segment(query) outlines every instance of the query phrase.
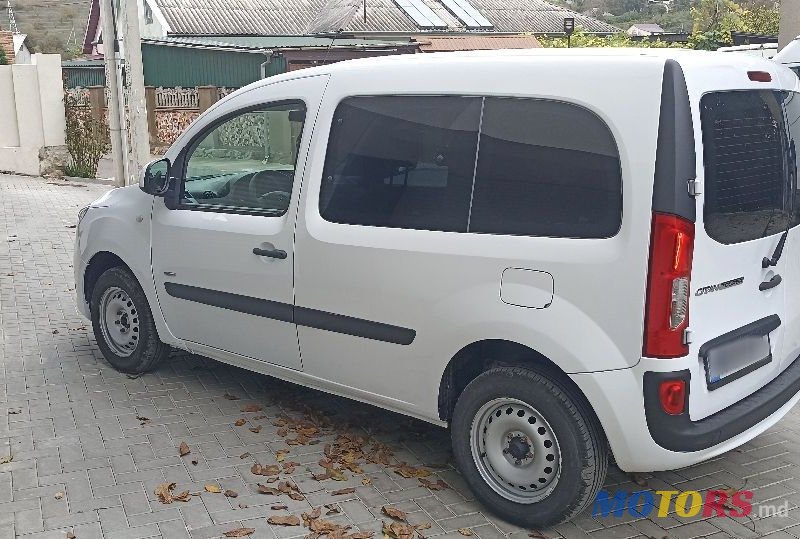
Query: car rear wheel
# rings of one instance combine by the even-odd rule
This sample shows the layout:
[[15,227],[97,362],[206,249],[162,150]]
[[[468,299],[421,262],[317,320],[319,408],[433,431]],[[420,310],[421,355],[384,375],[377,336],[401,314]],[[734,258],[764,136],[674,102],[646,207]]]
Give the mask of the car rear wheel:
[[145,294],[135,277],[126,268],[116,267],[108,270],[101,275],[94,286],[90,304],[93,329],[98,345],[107,361],[116,369],[124,373],[137,374],[151,371],[169,355],[169,347],[160,341]]
[[522,368],[500,367],[484,372],[469,384],[457,401],[451,425],[454,455],[459,468],[478,499],[491,510],[509,522],[524,527],[545,527],[569,520],[583,510],[593,501],[605,478],[608,464],[607,445],[596,420],[581,398],[573,395],[565,385],[541,373]]

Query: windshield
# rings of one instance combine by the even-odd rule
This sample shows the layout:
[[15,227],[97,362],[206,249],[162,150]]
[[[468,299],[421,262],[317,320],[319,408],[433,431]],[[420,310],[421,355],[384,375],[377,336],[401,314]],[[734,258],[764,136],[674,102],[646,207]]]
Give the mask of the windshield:
[[761,238],[782,232],[788,227],[800,223],[800,204],[796,203],[798,158],[795,141],[800,139],[800,94],[787,91],[762,90],[707,93],[701,100],[701,118],[703,134],[706,189],[704,211],[704,222],[708,235],[723,244],[732,244]]

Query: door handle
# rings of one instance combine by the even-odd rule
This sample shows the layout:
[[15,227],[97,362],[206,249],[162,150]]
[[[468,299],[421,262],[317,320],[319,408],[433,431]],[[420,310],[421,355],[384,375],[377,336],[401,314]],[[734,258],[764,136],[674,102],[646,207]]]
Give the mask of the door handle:
[[779,274],[775,274],[769,281],[765,281],[759,284],[759,291],[765,291],[769,289],[774,288],[782,282],[782,278]]
[[252,251],[255,255],[278,259],[286,259],[287,255],[286,251],[278,249],[263,249],[256,247]]

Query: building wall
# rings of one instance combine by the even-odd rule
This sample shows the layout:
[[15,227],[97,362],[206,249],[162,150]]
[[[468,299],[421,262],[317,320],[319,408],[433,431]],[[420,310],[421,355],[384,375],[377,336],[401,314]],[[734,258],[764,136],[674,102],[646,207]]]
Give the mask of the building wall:
[[780,33],[779,40],[780,49],[785,46],[796,37],[800,36],[800,0],[782,0],[781,7]]
[[7,62],[12,65],[15,61],[15,48],[13,42],[13,34],[9,31],[4,31],[0,30],[0,47],[4,50]]
[[39,175],[46,172],[42,167],[42,156],[64,148],[66,141],[66,127],[61,78],[61,59],[59,55],[33,54],[31,64],[17,64],[0,67],[0,111],[0,171]]
[[223,87],[241,87],[261,79],[261,64],[269,59],[264,55],[253,53],[244,53],[206,49],[143,44],[142,48],[145,84],[149,86],[174,87],[216,86]]

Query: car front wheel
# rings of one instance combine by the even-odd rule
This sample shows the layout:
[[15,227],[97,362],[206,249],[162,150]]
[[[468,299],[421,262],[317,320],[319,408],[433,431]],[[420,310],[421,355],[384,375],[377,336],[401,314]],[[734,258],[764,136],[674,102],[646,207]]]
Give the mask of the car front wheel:
[[582,399],[575,397],[565,385],[541,373],[519,367],[498,367],[482,373],[469,384],[457,401],[451,426],[453,449],[457,464],[479,501],[505,520],[523,527],[545,527],[569,520],[583,510],[593,501],[605,478],[608,464],[608,450],[600,428]]
[[93,330],[99,347],[105,358],[115,369],[125,373],[138,374],[151,371],[169,355],[169,347],[160,341],[145,294],[135,277],[126,268],[116,267],[108,270],[101,275],[93,288],[90,305]]

